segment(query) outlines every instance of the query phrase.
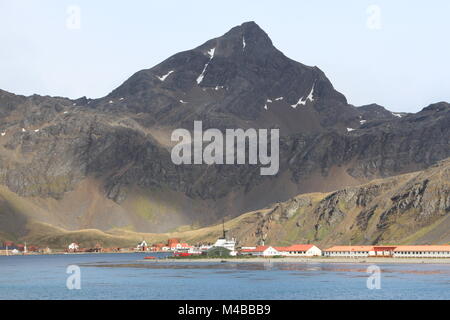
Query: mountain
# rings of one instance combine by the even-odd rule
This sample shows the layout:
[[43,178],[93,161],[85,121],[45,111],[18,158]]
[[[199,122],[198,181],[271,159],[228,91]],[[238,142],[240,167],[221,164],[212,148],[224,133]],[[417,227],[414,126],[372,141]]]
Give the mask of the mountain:
[[323,72],[316,67],[309,67],[288,58],[274,47],[268,35],[254,22],[248,22],[232,29],[223,36],[208,41],[195,49],[176,54],[151,69],[139,71],[105,98],[92,102],[91,107],[103,110],[142,112],[148,115],[146,125],[153,124],[178,127],[192,127],[193,120],[203,120],[205,128],[213,127],[221,129],[238,127],[243,128],[256,128],[279,127],[283,134],[317,131],[323,128],[336,125],[336,110],[339,110],[339,117],[346,120],[357,115],[355,109],[348,106],[345,97],[335,90]]
[[[107,230],[118,228],[141,232],[165,232],[181,226],[199,227],[212,224],[224,217],[230,218],[307,192],[327,192],[377,179],[424,169],[450,156],[450,105],[445,102],[433,104],[415,114],[393,113],[378,105],[356,107],[348,104],[345,97],[335,89],[320,69],[303,65],[288,58],[275,48],[266,33],[252,21],[233,28],[223,36],[208,41],[196,48],[176,54],[150,69],[139,71],[105,97],[98,99],[81,98],[76,100],[36,95],[25,97],[0,90],[0,222],[0,233],[14,238],[27,235],[29,223],[36,222],[67,230],[92,229]],[[172,129],[192,127],[194,120],[203,120],[203,128],[280,128],[280,172],[275,176],[261,176],[258,165],[174,165],[170,157]]]

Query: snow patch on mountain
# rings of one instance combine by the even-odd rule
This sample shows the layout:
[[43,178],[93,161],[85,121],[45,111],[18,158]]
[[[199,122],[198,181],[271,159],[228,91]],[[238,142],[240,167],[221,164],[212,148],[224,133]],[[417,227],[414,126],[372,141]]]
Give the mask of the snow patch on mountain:
[[160,81],[164,82],[167,77],[172,73],[175,71],[173,70],[170,71],[166,74],[162,76],[161,77],[157,76]]
[[273,100],[268,98],[266,101],[266,103],[264,107],[264,109],[268,110],[268,104],[273,103]]
[[290,106],[295,109],[296,108],[300,105],[304,105],[302,106],[306,105],[306,103],[307,99],[303,100],[303,97],[301,97],[297,103],[293,105]]
[[314,96],[313,98],[314,93],[314,89],[315,85],[314,83],[313,85],[310,92],[306,98],[305,100],[303,97],[303,95],[296,104],[290,106],[295,109],[296,108],[300,105],[306,106],[305,105],[308,100],[312,102],[314,101]]
[[197,79],[197,84],[200,84],[203,80],[208,66],[211,61],[214,57],[215,53],[215,48],[214,48],[212,49],[211,49],[207,52],[210,57],[210,59],[208,63],[206,63],[202,72]]
[[214,57],[215,52],[216,48],[214,48],[208,51],[208,55],[210,56],[210,60],[212,60]]
[[196,81],[197,81],[198,85],[199,84],[203,81],[207,67],[208,67],[209,63],[207,63],[207,65],[206,63],[202,72],[199,76]]
[[315,83],[314,83],[310,92],[306,99],[306,100],[310,100],[312,103],[314,100],[313,95],[314,93]]

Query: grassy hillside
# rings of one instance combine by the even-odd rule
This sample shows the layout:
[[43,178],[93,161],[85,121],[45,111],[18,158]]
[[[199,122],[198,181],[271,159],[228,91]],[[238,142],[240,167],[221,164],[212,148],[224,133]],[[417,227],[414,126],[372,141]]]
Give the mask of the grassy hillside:
[[[350,187],[328,193],[313,193],[300,195],[285,202],[275,204],[266,208],[246,213],[225,223],[225,227],[229,232],[229,236],[236,237],[241,245],[252,245],[263,239],[266,244],[283,245],[295,242],[304,243],[315,243],[321,246],[336,244],[407,244],[450,243],[450,160],[446,160],[424,171],[378,180],[356,187]],[[0,239],[24,240],[34,244],[56,248],[64,248],[71,242],[78,242],[85,247],[94,246],[98,241],[105,247],[129,247],[144,239],[148,242],[164,242],[171,237],[177,237],[190,243],[213,242],[222,233],[222,224],[196,229],[187,225],[167,233],[139,233],[126,228],[116,228],[106,231],[91,229],[72,231],[33,220],[29,218],[33,211],[40,210],[30,202],[19,201],[15,195],[2,189],[2,204],[0,216],[3,220],[15,216],[14,225],[16,234],[4,229],[0,229]]]

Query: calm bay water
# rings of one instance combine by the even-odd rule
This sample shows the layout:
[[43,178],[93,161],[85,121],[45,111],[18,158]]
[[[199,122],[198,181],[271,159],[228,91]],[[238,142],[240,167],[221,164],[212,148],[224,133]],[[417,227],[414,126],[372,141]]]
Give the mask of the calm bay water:
[[[279,263],[251,263],[165,262],[143,261],[144,254],[135,253],[131,254],[98,254],[31,256],[0,256],[0,299],[450,299],[450,265],[426,264],[380,264],[381,272],[381,290],[369,290],[366,285],[369,274],[365,273],[369,264]],[[81,269],[81,290],[68,290],[66,286],[67,273],[66,268],[70,265],[78,265]]]

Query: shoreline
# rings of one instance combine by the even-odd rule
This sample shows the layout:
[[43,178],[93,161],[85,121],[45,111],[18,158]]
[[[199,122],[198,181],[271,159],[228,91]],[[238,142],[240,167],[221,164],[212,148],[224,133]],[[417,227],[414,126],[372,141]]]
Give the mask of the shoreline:
[[152,263],[165,262],[170,262],[181,263],[186,262],[193,263],[198,262],[200,263],[205,262],[209,263],[213,262],[220,263],[346,263],[353,264],[357,263],[366,264],[450,264],[450,258],[376,258],[372,257],[364,258],[326,258],[322,257],[312,258],[299,257],[275,258],[265,258],[259,257],[257,258],[226,258],[222,259],[218,258],[200,258],[192,259],[186,258],[170,259],[143,260],[146,262]]
[[135,253],[139,254],[145,252],[137,251],[130,251],[110,252],[72,252],[58,251],[54,251],[56,252],[46,253],[41,253],[29,252],[25,254],[23,253],[13,254],[11,253],[7,255],[3,253],[0,253],[0,256],[43,256],[62,255],[84,255],[91,254],[95,255],[106,254],[128,254]]
[[[450,258],[403,258],[381,257],[356,257],[352,258],[348,257],[283,257],[279,258],[263,257],[241,258],[193,258],[159,258],[146,260],[142,258],[136,261],[151,263],[234,263],[307,263],[342,263],[355,264],[359,263],[364,264],[450,264]],[[142,254],[145,252],[128,252],[71,252],[33,253],[9,255],[10,256],[42,256],[65,255],[91,255],[114,254]],[[151,255],[150,251],[146,254]],[[1,254],[0,256],[7,256]]]

